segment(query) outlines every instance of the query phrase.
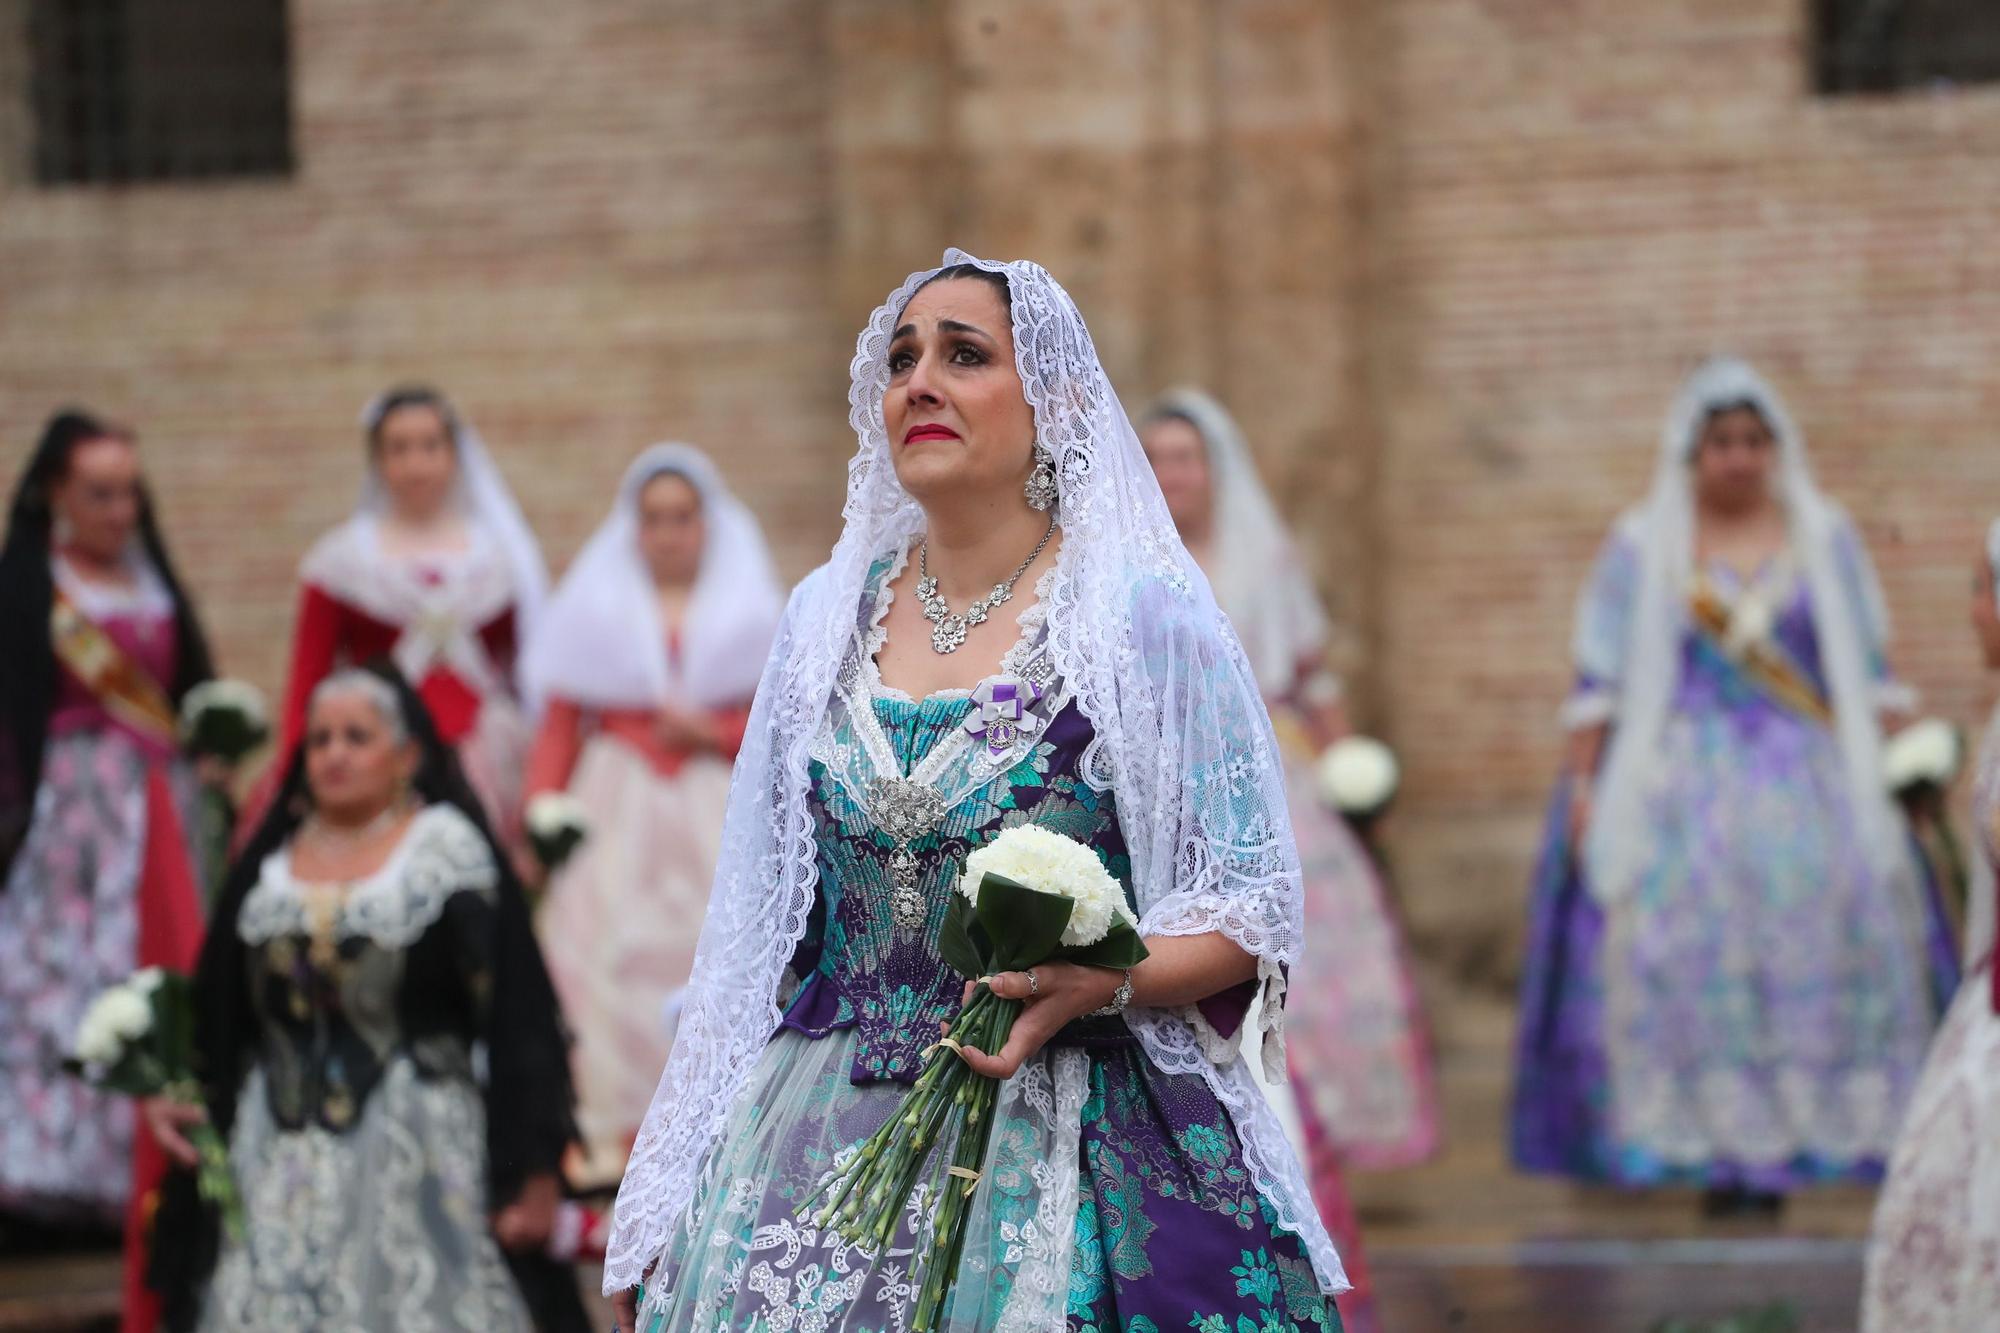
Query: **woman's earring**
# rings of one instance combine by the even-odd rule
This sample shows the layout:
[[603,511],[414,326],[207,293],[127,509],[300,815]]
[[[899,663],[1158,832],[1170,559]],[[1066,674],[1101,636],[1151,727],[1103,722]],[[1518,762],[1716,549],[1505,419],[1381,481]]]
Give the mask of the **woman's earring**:
[[1025,497],[1032,508],[1045,512],[1054,507],[1058,499],[1059,492],[1053,457],[1048,451],[1038,444],[1034,451],[1034,467],[1024,489]]

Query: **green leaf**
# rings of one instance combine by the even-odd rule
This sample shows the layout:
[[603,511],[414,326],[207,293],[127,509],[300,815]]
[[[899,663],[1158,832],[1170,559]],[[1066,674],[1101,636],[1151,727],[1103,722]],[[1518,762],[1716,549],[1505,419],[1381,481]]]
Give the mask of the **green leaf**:
[[1075,906],[1071,898],[1037,891],[1003,876],[988,872],[982,879],[974,914],[993,944],[988,957],[995,971],[1019,971],[1053,958]]
[[1120,917],[1103,939],[1090,946],[1063,946],[1053,955],[1056,959],[1092,966],[1115,969],[1131,969],[1150,955],[1139,933]]
[[956,972],[970,980],[993,972],[984,948],[985,933],[974,918],[972,905],[962,894],[954,893],[940,929],[938,948],[941,959]]

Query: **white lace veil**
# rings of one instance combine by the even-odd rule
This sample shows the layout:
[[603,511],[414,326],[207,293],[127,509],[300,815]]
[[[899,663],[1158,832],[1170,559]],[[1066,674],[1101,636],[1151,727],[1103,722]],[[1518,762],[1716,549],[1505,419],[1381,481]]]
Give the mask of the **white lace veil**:
[[1325,652],[1329,628],[1324,608],[1300,559],[1288,529],[1268,494],[1238,423],[1220,402],[1202,390],[1182,386],[1166,393],[1145,413],[1148,420],[1172,417],[1188,421],[1205,444],[1213,501],[1210,578],[1217,602],[1229,614],[1266,698],[1287,697],[1297,685],[1300,664]]
[[[668,699],[697,708],[719,708],[749,701],[762,673],[785,596],[759,525],[750,510],[731,492],[710,459],[691,445],[663,442],[644,451],[627,469],[611,510],[564,575],[522,662],[525,684],[539,697],[557,697],[596,708],[651,708]],[[680,633],[679,664],[670,657],[652,578],[639,549],[638,502],[645,485],[664,474],[684,478],[699,496],[705,529],[700,563]]]
[[[1877,873],[1891,876],[1904,860],[1903,827],[1883,787],[1878,714],[1870,645],[1887,641],[1887,616],[1879,588],[1845,516],[1819,492],[1810,473],[1803,438],[1774,389],[1741,360],[1723,357],[1707,361],[1683,385],[1665,423],[1650,497],[1620,523],[1639,555],[1639,582],[1629,635],[1623,649],[1611,739],[1585,847],[1591,888],[1600,901],[1614,901],[1632,890],[1645,861],[1644,809],[1682,660],[1687,587],[1695,565],[1691,457],[1710,412],[1728,406],[1753,405],[1775,436],[1779,453],[1775,484],[1788,517],[1792,555],[1804,572],[1859,839]],[[1583,661],[1592,651],[1580,634],[1576,652]]]
[[[515,595],[516,632],[520,642],[528,643],[548,594],[549,578],[541,550],[513,495],[477,429],[452,405],[446,411],[453,426],[457,471],[455,500],[461,511],[497,543],[510,572]],[[363,480],[354,518],[371,526],[389,509],[390,499],[371,460]],[[371,441],[391,400],[387,394],[373,397],[362,410],[359,425]]]
[[[1971,868],[1963,949],[1964,968],[1968,975],[1996,947],[1996,914],[2000,912],[2000,902],[1996,902],[1995,848],[2000,836],[2000,784],[2000,706],[1991,714],[1977,754],[1972,793]],[[1989,526],[1986,541],[1986,557],[1994,578],[1996,609],[2000,609],[2000,518]]]
[[[1097,734],[1082,766],[1093,785],[1116,788],[1145,933],[1156,936],[1223,932],[1255,956],[1273,995],[1301,945],[1302,895],[1275,741],[1247,662],[1175,529],[1133,429],[1106,377],[1076,305],[1045,270],[1029,262],[987,262],[952,250],[943,264],[970,264],[1005,276],[1010,288],[1017,367],[1035,416],[1038,443],[1057,460],[1064,534],[1049,598],[1048,632],[1053,656]],[[807,793],[809,748],[827,710],[872,560],[906,545],[922,525],[922,512],[895,479],[881,411],[893,326],[911,297],[937,270],[914,273],[869,319],[853,359],[849,414],[860,444],[850,465],[844,529],[828,561],[793,593],[761,684],[734,778],[718,870],[674,1051],[638,1138],[619,1195],[604,1277],[607,1292],[637,1283],[694,1197],[708,1153],[778,1022],[781,982],[815,897],[815,849]],[[1255,1184],[1283,1226],[1299,1235],[1327,1291],[1344,1289],[1344,1275],[1283,1132],[1241,1059],[1214,1064],[1187,1013],[1133,1009],[1128,1021],[1159,1069],[1202,1075],[1236,1122]]]

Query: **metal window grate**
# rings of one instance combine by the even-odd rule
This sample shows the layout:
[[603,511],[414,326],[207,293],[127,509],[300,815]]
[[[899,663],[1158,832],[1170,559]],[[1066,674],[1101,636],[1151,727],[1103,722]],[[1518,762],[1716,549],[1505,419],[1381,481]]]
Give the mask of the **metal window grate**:
[[139,182],[286,175],[293,169],[289,77],[290,53],[284,0],[31,0],[29,31],[35,125],[35,173],[43,184]]
[[2000,81],[2000,4],[1993,0],[1814,0],[1814,75],[1819,92],[1831,94],[1878,93],[1909,89]]

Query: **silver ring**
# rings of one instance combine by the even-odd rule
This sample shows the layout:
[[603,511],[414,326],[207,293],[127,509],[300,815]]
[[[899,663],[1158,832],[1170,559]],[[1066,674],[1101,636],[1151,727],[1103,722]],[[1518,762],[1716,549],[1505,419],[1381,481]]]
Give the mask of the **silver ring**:
[[1039,995],[1039,984],[1035,969],[1029,968],[1026,973],[1029,983],[1029,995],[1032,998]]

